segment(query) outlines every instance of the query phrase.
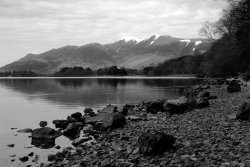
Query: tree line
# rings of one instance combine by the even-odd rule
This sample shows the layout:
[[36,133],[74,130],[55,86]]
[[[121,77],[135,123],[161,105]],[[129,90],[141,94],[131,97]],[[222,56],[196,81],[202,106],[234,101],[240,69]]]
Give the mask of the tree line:
[[230,76],[237,75],[240,73],[245,73],[250,71],[250,30],[249,32],[250,24],[250,0],[228,0],[228,5],[226,9],[224,9],[220,18],[220,19],[215,22],[205,22],[199,33],[202,36],[206,37],[210,41],[212,45],[208,52],[194,56],[185,56],[177,59],[171,60],[166,61],[160,64],[150,71],[152,75],[184,74],[197,74],[213,76]]

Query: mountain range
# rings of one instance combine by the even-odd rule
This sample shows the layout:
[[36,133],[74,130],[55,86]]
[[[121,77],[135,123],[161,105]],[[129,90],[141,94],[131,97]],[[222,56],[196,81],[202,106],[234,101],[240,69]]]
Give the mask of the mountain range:
[[40,54],[29,54],[22,58],[12,63],[0,68],[0,72],[9,71],[18,71],[31,70],[38,73],[45,74],[51,74],[59,70],[64,67],[82,66],[83,68],[89,67],[93,69],[96,69],[114,65],[121,67],[139,69],[146,66],[152,65],[156,65],[166,60],[171,59],[178,58],[185,55],[193,55],[206,52],[210,48],[210,43],[205,39],[195,38],[197,39],[187,39],[177,38],[165,35],[160,36],[154,35],[145,39],[139,39],[132,37],[124,37],[115,42],[107,44],[93,43],[80,46],[65,46],[57,49],[53,49]]

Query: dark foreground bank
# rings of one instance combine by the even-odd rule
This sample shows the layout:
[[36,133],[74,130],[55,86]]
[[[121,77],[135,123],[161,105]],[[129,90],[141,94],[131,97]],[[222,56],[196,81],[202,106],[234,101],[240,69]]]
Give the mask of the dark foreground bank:
[[[55,147],[54,142],[58,136],[64,135],[71,139],[73,147],[69,147],[53,155],[48,155],[48,163],[39,165],[52,167],[57,166],[73,167],[96,166],[108,167],[125,166],[131,167],[140,166],[250,166],[250,131],[249,133],[250,126],[249,117],[250,105],[244,102],[248,102],[250,88],[246,85],[240,85],[235,81],[229,83],[229,87],[224,81],[217,80],[208,82],[191,88],[182,88],[179,90],[184,96],[175,100],[159,100],[147,102],[140,104],[128,104],[121,108],[113,106],[107,106],[96,114],[90,109],[85,109],[83,113],[75,113],[64,120],[53,120],[56,129],[46,127],[46,122],[40,122],[41,129],[30,130],[33,144],[39,147],[48,148]],[[34,159],[34,165],[36,156],[28,156],[19,158],[19,160],[24,162],[29,158]]]

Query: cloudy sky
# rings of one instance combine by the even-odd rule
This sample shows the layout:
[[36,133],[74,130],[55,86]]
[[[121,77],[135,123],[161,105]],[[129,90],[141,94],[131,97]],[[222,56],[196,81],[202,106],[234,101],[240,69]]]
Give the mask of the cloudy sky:
[[152,34],[167,35],[178,37],[188,38],[199,37],[198,32],[201,27],[201,23],[205,21],[214,21],[220,16],[222,8],[227,4],[224,0],[0,0],[0,67],[24,56],[28,53],[39,53],[66,45],[81,45],[94,42],[106,43],[114,41],[124,36],[132,36],[146,38]]

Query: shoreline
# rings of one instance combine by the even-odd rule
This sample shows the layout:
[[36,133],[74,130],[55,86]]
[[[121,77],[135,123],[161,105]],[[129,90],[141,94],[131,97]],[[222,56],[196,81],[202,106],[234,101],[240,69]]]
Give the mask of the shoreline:
[[[84,130],[91,124],[92,128],[88,129],[83,138],[83,140],[95,139],[95,142],[88,144],[78,141],[78,145],[72,148],[66,148],[61,152],[48,156],[49,164],[40,164],[41,167],[50,167],[63,166],[67,167],[76,166],[126,166],[130,167],[145,166],[183,166],[187,165],[192,166],[234,166],[247,164],[250,151],[245,144],[250,143],[249,139],[250,135],[249,130],[250,126],[250,122],[237,120],[233,115],[239,110],[239,106],[245,101],[249,101],[250,89],[248,86],[242,86],[242,91],[238,93],[227,93],[225,85],[212,85],[214,84],[201,87],[192,87],[199,92],[204,91],[210,92],[211,97],[218,97],[209,99],[209,106],[204,106],[200,108],[193,108],[183,113],[177,114],[170,114],[167,112],[158,112],[154,113],[146,112],[144,104],[134,104],[134,107],[130,108],[126,117],[126,125],[109,131],[95,130],[94,124],[90,121],[85,120]],[[177,139],[173,149],[167,151],[160,155],[154,156],[148,156],[144,155],[139,151],[138,144],[138,138],[143,133],[156,130],[173,136]],[[224,153],[229,151],[229,155]]]
[[195,76],[157,76],[153,77],[149,76],[92,76],[88,77],[0,77],[0,79],[200,79]]

